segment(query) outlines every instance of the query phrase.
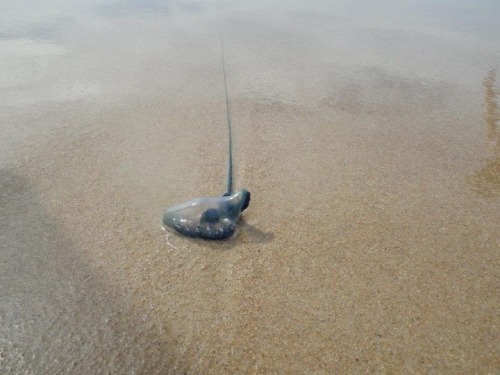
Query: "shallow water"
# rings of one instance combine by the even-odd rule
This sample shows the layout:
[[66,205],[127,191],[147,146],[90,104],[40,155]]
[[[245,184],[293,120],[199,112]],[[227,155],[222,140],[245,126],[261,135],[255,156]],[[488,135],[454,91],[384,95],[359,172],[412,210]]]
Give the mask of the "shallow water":
[[233,125],[235,188],[247,187],[253,197],[234,238],[216,244],[161,231],[162,209],[196,197],[220,195],[224,191],[226,166],[226,126],[222,68],[214,2],[150,1],[104,2],[90,1],[50,1],[38,6],[25,0],[0,4],[0,125],[3,131],[0,146],[0,373],[224,373],[495,372],[500,366],[499,336],[500,220],[500,151],[498,101],[500,58],[500,7],[495,1],[380,1],[313,1],[219,1],[219,13],[224,40]]

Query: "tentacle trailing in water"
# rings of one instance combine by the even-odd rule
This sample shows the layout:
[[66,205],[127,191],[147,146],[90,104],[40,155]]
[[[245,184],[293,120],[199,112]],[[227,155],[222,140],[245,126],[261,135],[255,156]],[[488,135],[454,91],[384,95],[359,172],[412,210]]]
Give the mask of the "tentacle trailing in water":
[[233,194],[232,155],[232,129],[225,62],[224,55],[224,47],[217,6],[217,26],[219,35],[221,51],[222,70],[224,81],[226,111],[228,138],[228,157],[227,188],[226,192],[222,197],[214,198],[198,198],[176,206],[171,207],[164,212],[163,221],[165,225],[174,229],[178,232],[186,236],[208,239],[224,239],[233,235],[240,213],[248,207],[250,199],[250,194],[247,190],[242,189]]

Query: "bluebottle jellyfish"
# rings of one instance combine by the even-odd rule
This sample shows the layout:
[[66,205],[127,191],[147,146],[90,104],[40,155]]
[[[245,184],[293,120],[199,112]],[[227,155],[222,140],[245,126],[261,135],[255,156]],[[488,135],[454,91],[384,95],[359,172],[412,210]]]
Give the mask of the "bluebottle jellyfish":
[[206,239],[226,239],[234,234],[240,213],[248,207],[250,199],[250,194],[246,189],[242,189],[229,196],[197,198],[181,204],[168,208],[165,212],[163,218],[164,224],[174,229],[178,232],[186,236],[193,237],[198,237]]
[[250,192],[244,188],[233,193],[232,162],[232,137],[231,130],[232,128],[228,95],[226,72],[224,56],[224,47],[222,35],[220,28],[219,18],[217,12],[217,21],[221,50],[222,71],[224,80],[227,125],[228,139],[228,160],[227,183],[227,190],[225,194],[219,197],[208,197],[198,198],[170,207],[164,211],[163,219],[163,223],[167,226],[172,228],[181,234],[190,237],[197,237],[212,240],[220,240],[228,238],[234,234],[240,214],[248,207],[250,200]]

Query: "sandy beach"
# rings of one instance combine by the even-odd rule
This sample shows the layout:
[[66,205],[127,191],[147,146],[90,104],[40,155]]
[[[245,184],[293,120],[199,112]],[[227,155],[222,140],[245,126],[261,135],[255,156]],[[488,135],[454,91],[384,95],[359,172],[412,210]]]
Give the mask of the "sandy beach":
[[500,4],[485,1],[475,5],[459,1],[356,2],[324,1],[218,1],[218,11],[223,38],[233,130],[234,183],[251,191],[252,199],[233,237],[222,242],[190,239],[161,228],[163,209],[197,197],[222,195],[226,185],[227,141],[224,87],[215,1],[134,1],[102,3],[52,0],[41,9],[26,1],[0,6],[0,129],[0,374],[308,374],[379,373],[494,374],[500,370],[500,66]]

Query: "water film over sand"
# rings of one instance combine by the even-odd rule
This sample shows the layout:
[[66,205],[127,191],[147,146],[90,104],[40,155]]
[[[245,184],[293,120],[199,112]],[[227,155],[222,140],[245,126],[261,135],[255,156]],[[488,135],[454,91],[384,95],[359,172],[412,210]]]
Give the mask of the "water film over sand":
[[227,145],[224,93],[215,1],[169,1],[85,2],[52,0],[40,8],[25,1],[0,6],[0,224],[0,374],[117,373],[163,374],[310,373],[495,373],[500,367],[500,141],[499,136],[500,6],[493,2],[470,3],[461,1],[354,2],[326,1],[220,1],[218,10],[225,44],[227,76],[233,123],[234,188],[247,188],[253,196],[233,238],[215,242],[183,237],[161,229],[162,209],[198,197],[221,195],[225,188]]

